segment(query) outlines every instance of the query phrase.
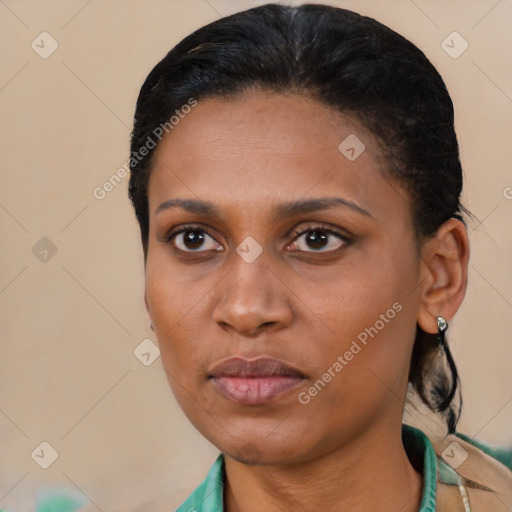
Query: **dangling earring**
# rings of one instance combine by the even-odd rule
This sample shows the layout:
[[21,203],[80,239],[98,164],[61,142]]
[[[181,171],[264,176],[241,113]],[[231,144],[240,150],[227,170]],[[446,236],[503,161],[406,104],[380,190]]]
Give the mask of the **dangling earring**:
[[149,325],[151,330],[154,331],[154,326],[152,320],[150,320],[150,324]]
[[[437,323],[438,331],[436,336],[435,334],[435,340],[436,346],[439,350],[439,354],[441,357],[441,348],[450,369],[452,377],[451,389],[441,402],[436,405],[436,410],[440,412],[447,410],[455,396],[457,390],[460,383],[456,366],[454,361],[448,344],[445,338],[445,333],[448,327],[448,323],[443,317],[439,316],[437,319]],[[452,415],[448,417],[449,433],[455,433],[455,425],[454,416]]]
[[444,346],[445,344],[445,333],[448,327],[448,324],[444,318],[439,316],[438,318],[437,316],[437,323],[438,331],[436,339],[436,344],[439,346]]

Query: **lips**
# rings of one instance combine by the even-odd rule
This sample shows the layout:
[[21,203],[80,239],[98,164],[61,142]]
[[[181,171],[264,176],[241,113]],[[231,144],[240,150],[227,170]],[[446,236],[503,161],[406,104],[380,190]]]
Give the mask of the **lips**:
[[212,382],[216,390],[229,399],[237,403],[248,405],[257,405],[267,403],[299,386],[306,377],[299,371],[278,359],[263,356],[253,359],[247,359],[240,357],[232,357],[216,364],[212,369],[208,377]]

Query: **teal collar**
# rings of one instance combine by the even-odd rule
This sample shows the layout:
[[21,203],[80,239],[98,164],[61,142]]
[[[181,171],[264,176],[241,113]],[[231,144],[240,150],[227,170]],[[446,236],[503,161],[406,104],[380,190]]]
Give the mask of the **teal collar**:
[[[424,478],[423,492],[419,512],[434,512],[436,500],[436,487],[438,470],[436,453],[428,437],[421,430],[402,423],[402,438],[407,454],[411,459],[423,461],[422,471]],[[204,481],[175,512],[224,512],[223,496],[225,477],[224,458],[221,453],[215,461]]]

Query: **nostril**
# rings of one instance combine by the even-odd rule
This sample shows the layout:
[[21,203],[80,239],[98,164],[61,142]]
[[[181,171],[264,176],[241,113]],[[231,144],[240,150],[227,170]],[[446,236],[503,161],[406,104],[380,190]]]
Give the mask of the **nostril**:
[[250,334],[251,335],[255,335],[257,334],[267,326],[274,326],[276,322],[274,321],[270,321],[262,323],[255,328]]

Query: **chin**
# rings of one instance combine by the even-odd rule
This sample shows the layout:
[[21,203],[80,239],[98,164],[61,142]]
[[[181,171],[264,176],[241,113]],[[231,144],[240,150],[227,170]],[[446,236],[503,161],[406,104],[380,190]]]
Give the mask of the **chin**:
[[308,452],[308,447],[304,446],[304,436],[300,436],[302,439],[294,439],[291,435],[287,436],[272,437],[268,435],[269,431],[267,429],[264,433],[258,434],[254,431],[245,435],[239,435],[219,440],[210,438],[210,441],[225,455],[245,465],[284,465],[298,462],[307,457],[305,452]]

